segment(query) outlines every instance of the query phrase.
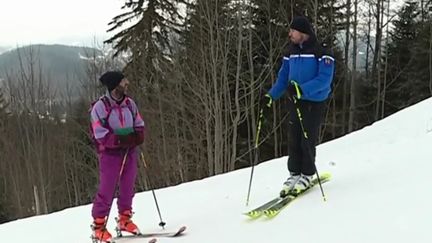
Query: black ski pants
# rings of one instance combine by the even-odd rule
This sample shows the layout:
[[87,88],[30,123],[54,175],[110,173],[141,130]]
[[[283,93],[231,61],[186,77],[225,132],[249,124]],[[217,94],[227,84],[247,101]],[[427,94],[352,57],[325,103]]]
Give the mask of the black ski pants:
[[[311,175],[315,174],[316,169],[315,168],[316,144],[318,140],[319,132],[325,109],[326,102],[315,102],[302,100],[298,100],[296,104],[293,102],[289,102],[289,107],[288,150],[288,169],[291,174],[298,174]],[[297,112],[297,108],[299,109],[302,117],[302,121],[300,121]],[[301,123],[303,124],[304,131],[306,134],[307,138],[305,138]]]

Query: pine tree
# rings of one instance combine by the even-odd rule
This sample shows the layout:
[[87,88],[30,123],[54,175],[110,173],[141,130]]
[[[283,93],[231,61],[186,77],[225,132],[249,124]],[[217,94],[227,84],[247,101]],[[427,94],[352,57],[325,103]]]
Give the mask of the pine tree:
[[163,82],[161,79],[162,75],[159,65],[161,63],[167,63],[172,52],[171,40],[178,34],[179,21],[181,17],[178,12],[177,5],[185,1],[163,0],[128,0],[122,8],[130,10],[120,15],[116,16],[110,24],[114,26],[107,31],[112,31],[117,30],[123,27],[125,23],[137,22],[129,27],[120,31],[105,42],[109,44],[113,44],[116,51],[116,55],[123,51],[131,54],[130,61],[125,69],[132,76],[134,80],[139,82],[138,86],[144,86],[152,83]]
[[418,21],[419,11],[417,2],[407,2],[398,13],[397,19],[392,21],[394,27],[390,33],[390,38],[387,50],[388,67],[387,72],[388,78],[386,90],[386,101],[385,114],[387,115],[395,112],[417,100],[423,89],[427,87],[419,80],[416,74],[419,70],[417,65],[419,57],[423,55],[416,47],[418,44],[418,38],[419,34]]
[[428,13],[423,12],[422,17],[416,26],[418,35],[417,36],[414,46],[415,51],[417,54],[413,62],[413,68],[415,69],[412,73],[412,79],[418,82],[412,87],[413,89],[414,97],[410,97],[409,103],[414,103],[423,99],[431,96],[432,92],[432,2],[430,2],[431,11]]
[[[126,23],[134,23],[133,25],[119,32],[105,42],[113,44],[118,53],[123,52],[128,54],[129,62],[124,70],[131,82],[131,94],[140,107],[145,107],[149,110],[144,113],[147,123],[153,130],[152,136],[147,137],[146,147],[153,149],[153,157],[149,157],[149,161],[159,161],[154,164],[170,166],[175,160],[169,160],[175,154],[168,150],[176,147],[170,144],[173,130],[170,116],[174,113],[171,108],[177,108],[173,104],[167,101],[173,94],[173,86],[177,80],[172,78],[173,66],[172,59],[174,43],[177,42],[181,20],[179,5],[186,1],[162,0],[128,0],[123,8],[129,11],[116,17],[111,21],[113,26],[109,31],[119,30]],[[169,179],[173,176],[167,176],[163,178]]]

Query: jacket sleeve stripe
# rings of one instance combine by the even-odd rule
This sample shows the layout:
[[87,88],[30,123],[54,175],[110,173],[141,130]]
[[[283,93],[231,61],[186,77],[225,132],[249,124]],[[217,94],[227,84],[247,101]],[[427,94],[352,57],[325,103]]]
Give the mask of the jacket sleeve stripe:
[[321,60],[326,58],[331,60],[334,61],[336,60],[332,57],[328,55],[324,55],[320,58],[319,59],[320,62]]
[[308,58],[315,58],[315,55],[313,54],[296,54],[298,55],[292,54],[294,55],[290,55],[290,58],[297,58],[301,57]]

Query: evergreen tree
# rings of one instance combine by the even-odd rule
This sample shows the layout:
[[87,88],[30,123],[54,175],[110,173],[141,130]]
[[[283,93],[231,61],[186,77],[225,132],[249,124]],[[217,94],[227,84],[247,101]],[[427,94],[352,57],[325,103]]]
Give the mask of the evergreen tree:
[[[176,160],[169,160],[176,155],[168,150],[176,147],[170,143],[174,129],[170,126],[175,124],[171,122],[171,115],[175,114],[171,108],[176,108],[175,104],[166,101],[174,95],[173,86],[177,80],[172,78],[173,67],[172,63],[173,45],[178,38],[179,28],[182,18],[179,13],[180,7],[185,1],[163,0],[128,0],[123,8],[128,9],[128,12],[115,17],[112,22],[113,26],[109,31],[120,29],[124,24],[136,21],[133,25],[119,32],[105,42],[114,44],[115,49],[119,52],[126,52],[129,56],[129,62],[124,70],[131,81],[131,94],[140,107],[147,107],[146,111],[141,110],[145,117],[147,126],[152,128],[152,134],[146,138],[146,147],[153,151],[148,160],[154,162],[162,167],[170,168],[168,164]],[[170,180],[174,176],[166,176],[162,179]]]
[[116,16],[110,24],[114,26],[107,31],[113,31],[122,28],[126,23],[135,22],[133,25],[122,30],[106,41],[106,43],[113,44],[118,54],[124,52],[131,54],[126,70],[136,82],[137,80],[140,86],[144,86],[152,83],[163,82],[161,79],[163,76],[158,64],[168,62],[171,54],[171,41],[178,33],[179,22],[181,18],[178,11],[178,5],[185,1],[161,0],[128,0],[122,8],[130,10],[120,15]]
[[390,33],[390,41],[387,47],[387,55],[388,64],[387,75],[386,100],[386,104],[385,111],[386,115],[391,114],[411,104],[420,97],[422,97],[422,90],[427,87],[425,83],[418,79],[419,67],[415,64],[419,62],[419,57],[425,55],[417,48],[418,44],[419,28],[418,22],[419,10],[417,2],[406,2],[399,12],[396,19],[392,21],[394,27]]
[[413,62],[413,66],[412,79],[416,81],[412,88],[414,96],[410,98],[408,102],[412,104],[431,96],[432,92],[432,25],[432,2],[430,2],[431,11],[428,14],[424,13],[423,18],[416,26],[418,31],[417,38],[414,45],[415,52],[417,53],[416,57]]

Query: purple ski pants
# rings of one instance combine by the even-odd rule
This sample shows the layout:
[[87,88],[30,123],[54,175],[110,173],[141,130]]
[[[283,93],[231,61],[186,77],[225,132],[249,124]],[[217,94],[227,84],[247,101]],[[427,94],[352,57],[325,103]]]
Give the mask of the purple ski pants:
[[117,187],[116,182],[118,182],[119,190],[118,201],[117,199],[118,212],[122,212],[125,210],[132,210],[132,202],[134,195],[134,188],[137,172],[137,167],[138,153],[136,147],[128,151],[122,174],[120,175],[121,167],[125,156],[126,150],[110,151],[103,151],[98,154],[99,158],[99,185],[98,190],[93,202],[92,214],[93,218],[103,218],[109,215],[109,213],[113,200],[114,193]]

